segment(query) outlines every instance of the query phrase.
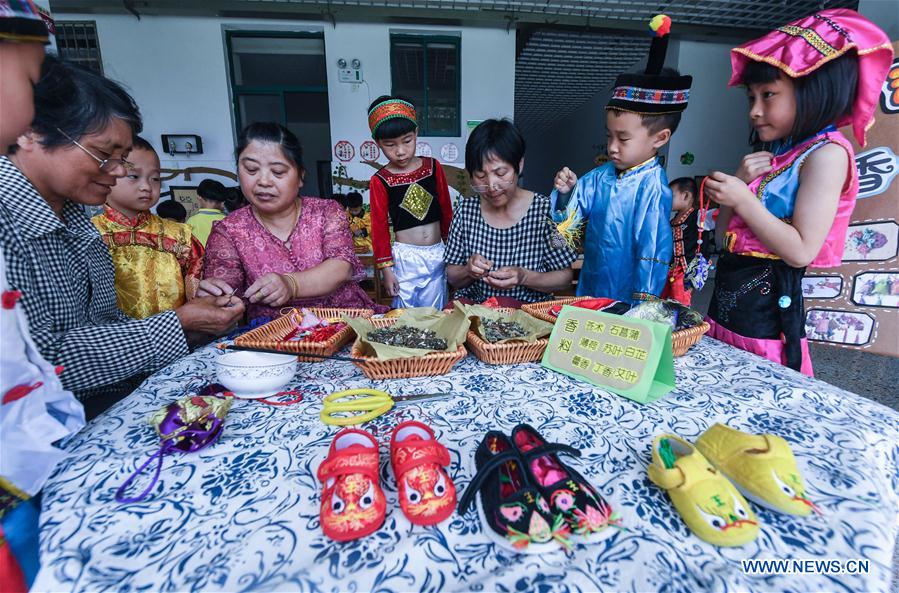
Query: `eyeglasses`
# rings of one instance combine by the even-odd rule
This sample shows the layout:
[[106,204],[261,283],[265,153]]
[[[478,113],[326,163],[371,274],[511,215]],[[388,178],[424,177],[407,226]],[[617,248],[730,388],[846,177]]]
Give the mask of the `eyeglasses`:
[[135,168],[135,165],[125,159],[111,159],[113,158],[102,159],[94,154],[59,128],[57,126],[56,130],[65,137],[77,147],[97,161],[100,170],[107,173],[115,171],[120,166],[125,168],[126,172]]
[[476,185],[472,184],[471,187],[475,192],[482,193],[491,190],[496,191],[500,191],[508,188],[515,182],[514,178],[510,180],[501,180],[488,185]]

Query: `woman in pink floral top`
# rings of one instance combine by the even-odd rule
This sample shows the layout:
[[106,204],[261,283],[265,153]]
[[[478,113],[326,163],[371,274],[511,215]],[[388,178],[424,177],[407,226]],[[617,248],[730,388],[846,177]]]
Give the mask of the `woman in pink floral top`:
[[351,235],[343,211],[336,201],[298,196],[304,177],[299,141],[292,132],[275,123],[255,123],[243,130],[238,147],[238,168],[241,190],[250,203],[214,224],[206,246],[205,272],[197,296],[232,294],[247,300],[250,319],[277,316],[283,306],[356,307],[386,310],[373,302],[357,283],[364,277],[364,271],[355,254]]

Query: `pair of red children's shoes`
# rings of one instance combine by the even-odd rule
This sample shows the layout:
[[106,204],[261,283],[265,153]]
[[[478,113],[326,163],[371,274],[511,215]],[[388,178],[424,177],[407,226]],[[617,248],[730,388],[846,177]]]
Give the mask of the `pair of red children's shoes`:
[[[348,541],[369,535],[381,527],[386,515],[386,499],[379,483],[379,456],[377,439],[370,433],[362,429],[348,428],[340,431],[332,441],[327,458],[318,468],[318,478],[323,484],[320,513],[321,524],[324,534],[335,541]],[[398,487],[400,507],[410,522],[417,525],[434,525],[449,517],[456,508],[456,492],[454,484],[444,469],[451,462],[448,450],[436,440],[434,433],[427,425],[417,421],[406,421],[398,425],[392,433],[390,445],[390,460]]]

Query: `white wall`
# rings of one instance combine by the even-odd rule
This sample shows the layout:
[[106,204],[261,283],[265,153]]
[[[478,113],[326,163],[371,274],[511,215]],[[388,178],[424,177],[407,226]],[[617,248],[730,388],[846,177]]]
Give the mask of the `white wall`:
[[[432,34],[459,36],[461,55],[461,135],[457,137],[420,137],[418,141],[430,144],[433,156],[448,164],[464,169],[464,152],[467,135],[466,121],[496,117],[513,117],[514,103],[515,33],[502,28],[403,27],[360,23],[338,23],[337,28],[325,27],[325,42],[328,67],[328,85],[331,109],[331,132],[332,144],[342,140],[349,140],[356,149],[355,161],[347,164],[347,174],[354,179],[367,180],[376,170],[360,161],[359,148],[362,143],[371,139],[367,121],[367,110],[371,101],[391,90],[389,37],[391,33]],[[364,84],[338,83],[336,61],[341,57],[351,62],[353,58],[361,59]],[[441,157],[441,148],[450,142],[456,146],[458,155],[456,162],[447,161]],[[386,160],[382,155],[379,162],[385,164]]]
[[[458,166],[463,167],[467,120],[513,116],[514,101],[515,33],[502,28],[401,27],[367,23],[290,22],[269,20],[144,16],[139,20],[132,16],[56,13],[57,20],[96,20],[105,75],[123,84],[135,98],[144,116],[144,136],[159,150],[163,133],[199,134],[203,140],[204,154],[189,157],[161,155],[163,167],[208,166],[234,171],[233,148],[235,135],[224,38],[224,29],[310,31],[324,32],[330,109],[331,143],[347,139],[357,148],[354,162],[348,163],[349,176],[367,180],[375,170],[360,162],[359,146],[370,137],[367,124],[367,108],[371,100],[390,91],[390,32],[446,34],[461,37],[461,84],[462,136],[454,138],[422,138],[431,145],[438,159],[442,145],[452,141],[459,151]],[[336,61],[341,57],[361,59],[365,84],[338,83]],[[311,186],[303,192],[314,196],[318,189]],[[194,176],[188,184],[194,185],[205,176]]]
[[[668,163],[666,169],[669,179],[685,176],[705,175],[714,169],[733,173],[744,155],[750,151],[749,144],[748,105],[744,90],[738,88],[728,88],[727,83],[731,75],[730,50],[735,45],[730,43],[710,43],[679,40],[678,45],[678,67],[681,72],[693,76],[689,106],[683,114],[680,126],[670,142]],[[696,156],[692,165],[681,165],[680,158],[686,151]]]
[[[56,13],[56,20],[91,20],[96,22],[105,75],[126,87],[141,108],[144,125],[142,135],[161,151],[161,135],[165,133],[197,134],[202,137],[204,154],[191,156],[160,154],[163,168],[181,168],[191,166],[213,167],[230,171],[235,171],[233,151],[235,136],[224,37],[224,28],[261,30],[322,31],[322,23],[299,22],[286,25],[270,21],[188,17],[164,17],[144,16],[139,20],[129,15],[74,14]],[[172,181],[172,185],[196,185],[206,175],[193,175],[189,182],[180,177]],[[229,185],[233,183],[214,176]]]

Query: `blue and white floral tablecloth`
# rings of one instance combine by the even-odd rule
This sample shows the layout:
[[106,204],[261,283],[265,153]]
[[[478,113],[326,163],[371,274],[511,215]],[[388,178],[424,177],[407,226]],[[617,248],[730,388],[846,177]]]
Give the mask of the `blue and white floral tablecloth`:
[[[388,516],[382,529],[365,539],[343,544],[330,541],[319,531],[319,486],[314,475],[337,429],[319,422],[319,395],[308,395],[303,403],[279,408],[252,401],[235,401],[219,442],[201,452],[167,457],[160,483],[146,502],[119,506],[113,498],[116,489],[158,446],[158,439],[146,420],[153,411],[181,395],[185,384],[197,377],[212,379],[215,351],[208,347],[159,372],[66,445],[71,454],[44,489],[41,542],[42,568],[33,591],[556,591],[886,591],[890,586],[892,555],[899,527],[899,413],[707,338],[676,362],[677,390],[654,404],[641,405],[534,365],[491,367],[469,356],[447,376],[373,383],[395,394],[454,391],[457,398],[401,407],[365,426],[381,440],[382,484],[388,499]],[[473,452],[486,429],[509,430],[522,421],[534,425],[549,439],[572,444],[585,454],[576,464],[621,514],[626,529],[596,545],[578,545],[572,555],[521,556],[499,549],[484,535],[474,510],[431,528],[412,527],[399,510],[387,449],[391,427],[407,417],[428,421],[452,454],[451,474],[461,492],[474,474]],[[692,441],[716,420],[744,430],[780,434],[792,444],[811,495],[824,512],[823,517],[798,518],[755,507],[763,528],[757,541],[738,549],[716,548],[691,535],[663,492],[650,483],[646,474],[652,436],[670,430]],[[868,559],[868,574],[750,576],[742,573],[741,558]],[[372,385],[353,364],[330,361],[302,366],[295,385],[320,393]]]

